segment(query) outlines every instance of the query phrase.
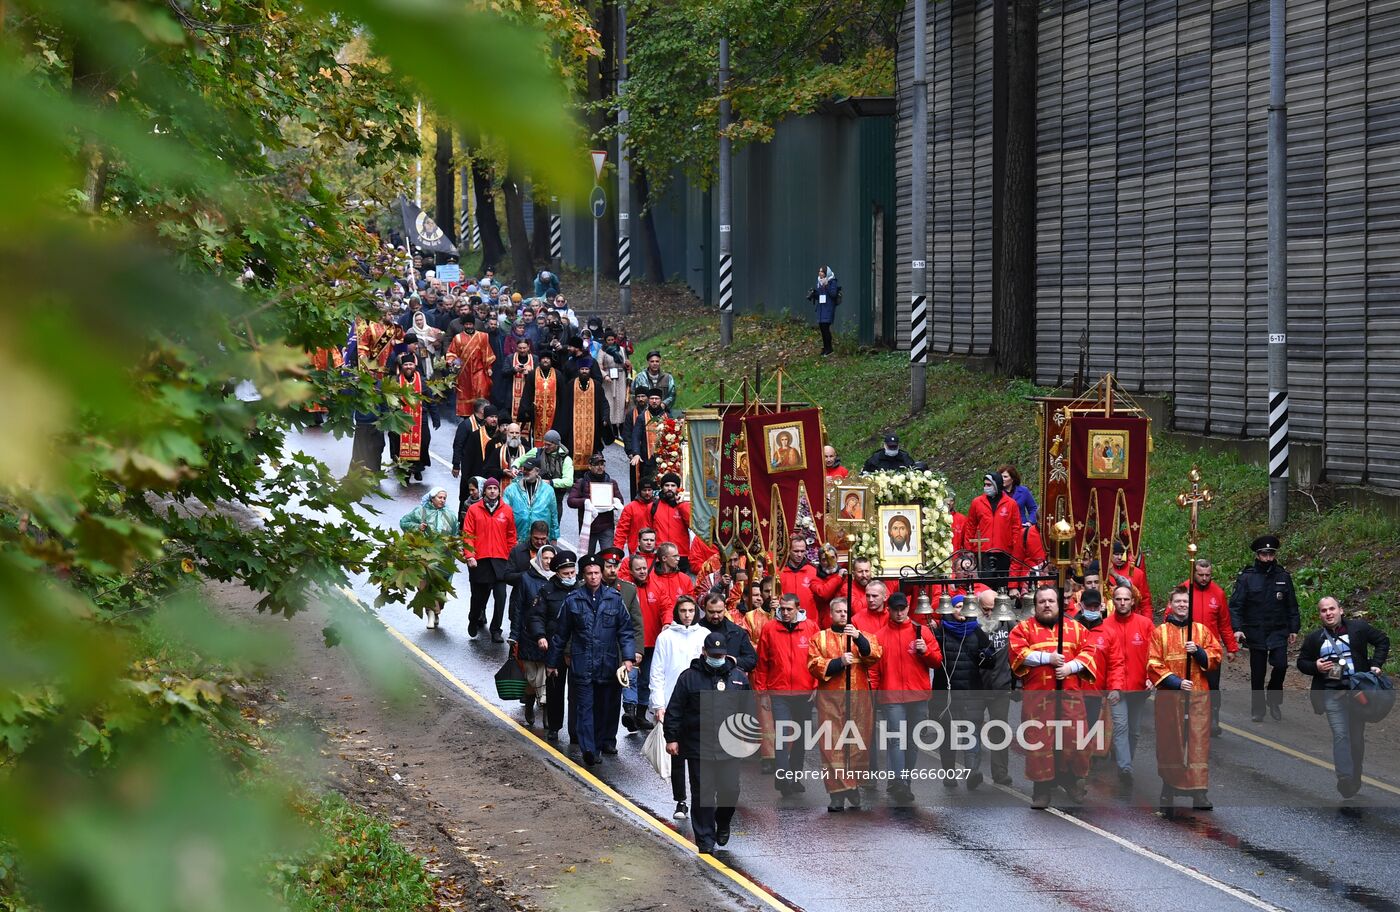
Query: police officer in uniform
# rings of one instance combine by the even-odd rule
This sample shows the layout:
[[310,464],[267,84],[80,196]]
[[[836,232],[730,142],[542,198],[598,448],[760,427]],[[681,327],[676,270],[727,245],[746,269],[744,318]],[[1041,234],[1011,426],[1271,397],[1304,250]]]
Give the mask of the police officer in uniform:
[[[1274,534],[1255,538],[1251,545],[1256,557],[1254,564],[1244,569],[1237,578],[1229,602],[1229,608],[1236,639],[1249,651],[1252,693],[1251,714],[1254,722],[1262,722],[1266,709],[1274,720],[1281,720],[1282,688],[1288,664],[1287,649],[1296,642],[1301,626],[1300,612],[1291,575],[1277,564],[1276,557],[1281,542]],[[1268,674],[1267,691],[1265,687],[1266,670]]]

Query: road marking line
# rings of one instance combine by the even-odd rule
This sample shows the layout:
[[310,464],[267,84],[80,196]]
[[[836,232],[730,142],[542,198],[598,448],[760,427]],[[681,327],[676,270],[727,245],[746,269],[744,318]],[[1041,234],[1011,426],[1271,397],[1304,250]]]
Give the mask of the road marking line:
[[[668,838],[688,852],[694,852],[696,847],[676,831],[663,825],[648,812],[582,767],[552,745],[525,727],[456,676],[376,613],[372,612],[396,640],[465,695],[498,719],[508,724],[514,731],[567,767],[570,771],[629,812],[647,827]],[[766,907],[787,912],[794,908],[742,874],[711,855],[697,856]],[[359,603],[365,604],[350,590],[342,585],[342,591]]]
[[[1051,807],[1046,809],[1051,814],[1085,830],[1106,839],[1135,854],[1160,864],[1265,912],[1286,912],[1288,911],[1254,895],[1218,880],[1196,869],[1139,845],[1127,839],[1057,808]],[[1005,786],[993,784],[993,787],[1029,803],[1030,799],[1020,792]]]
[[[1238,736],[1275,750],[1323,769],[1332,770],[1336,769],[1333,764],[1251,732],[1228,724],[1222,724],[1222,729]],[[1400,788],[1372,777],[1362,775],[1363,782],[1381,790],[1400,795]]]

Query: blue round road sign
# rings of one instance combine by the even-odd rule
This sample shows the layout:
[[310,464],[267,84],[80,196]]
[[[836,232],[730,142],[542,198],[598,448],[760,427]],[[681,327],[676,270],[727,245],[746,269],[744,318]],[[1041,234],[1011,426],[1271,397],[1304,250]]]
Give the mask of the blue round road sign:
[[590,208],[595,219],[602,219],[606,211],[606,196],[602,186],[595,186],[590,195]]

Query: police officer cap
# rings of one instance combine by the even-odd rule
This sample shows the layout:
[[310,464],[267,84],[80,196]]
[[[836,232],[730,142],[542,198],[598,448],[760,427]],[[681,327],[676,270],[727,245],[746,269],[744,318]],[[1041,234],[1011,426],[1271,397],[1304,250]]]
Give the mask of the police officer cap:
[[578,562],[578,566],[581,571],[590,567],[597,567],[601,568],[602,564],[601,558],[596,554],[592,554],[581,558]]
[[1251,550],[1256,553],[1265,551],[1272,552],[1277,552],[1280,548],[1280,541],[1277,536],[1271,534],[1258,537],[1251,543]]
[[555,572],[568,568],[577,566],[578,560],[576,555],[572,552],[566,551],[562,551],[555,555],[551,562],[550,569]]
[[710,655],[725,655],[727,651],[723,637],[715,633],[708,634],[704,641],[704,651]]

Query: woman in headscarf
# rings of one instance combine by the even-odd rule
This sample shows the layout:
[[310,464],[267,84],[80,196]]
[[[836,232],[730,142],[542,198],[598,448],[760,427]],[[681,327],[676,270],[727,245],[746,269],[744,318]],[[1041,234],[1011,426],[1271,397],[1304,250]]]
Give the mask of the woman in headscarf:
[[431,376],[432,360],[442,355],[441,341],[443,336],[442,330],[430,324],[422,310],[413,313],[412,323],[408,331],[414,334],[417,339],[420,353],[427,355],[427,364],[424,370],[425,376]]
[[543,706],[546,701],[546,668],[545,661],[547,650],[538,646],[544,638],[544,615],[535,617],[535,634],[527,628],[528,612],[534,605],[541,591],[554,575],[550,565],[556,553],[555,546],[547,544],[541,547],[529,564],[519,583],[514,587],[510,608],[510,624],[512,648],[527,683],[527,691],[524,700],[524,715],[527,726],[534,725],[536,704]]
[[826,356],[834,353],[831,329],[835,314],[835,310],[839,303],[840,289],[834,272],[826,265],[819,267],[816,286],[809,292],[808,300],[816,306],[816,319],[821,333],[823,344],[821,355]]
[[[455,510],[448,506],[448,494],[445,488],[435,485],[422,499],[419,505],[411,510],[400,519],[400,528],[406,532],[415,532],[425,537],[436,540],[441,547],[443,560],[437,567],[430,568],[429,574],[433,576],[441,575],[446,578],[438,582],[449,582],[456,569],[455,554],[449,546],[450,540],[458,534],[458,520]],[[439,616],[445,605],[444,600],[440,599],[426,611],[429,629],[439,628]]]

